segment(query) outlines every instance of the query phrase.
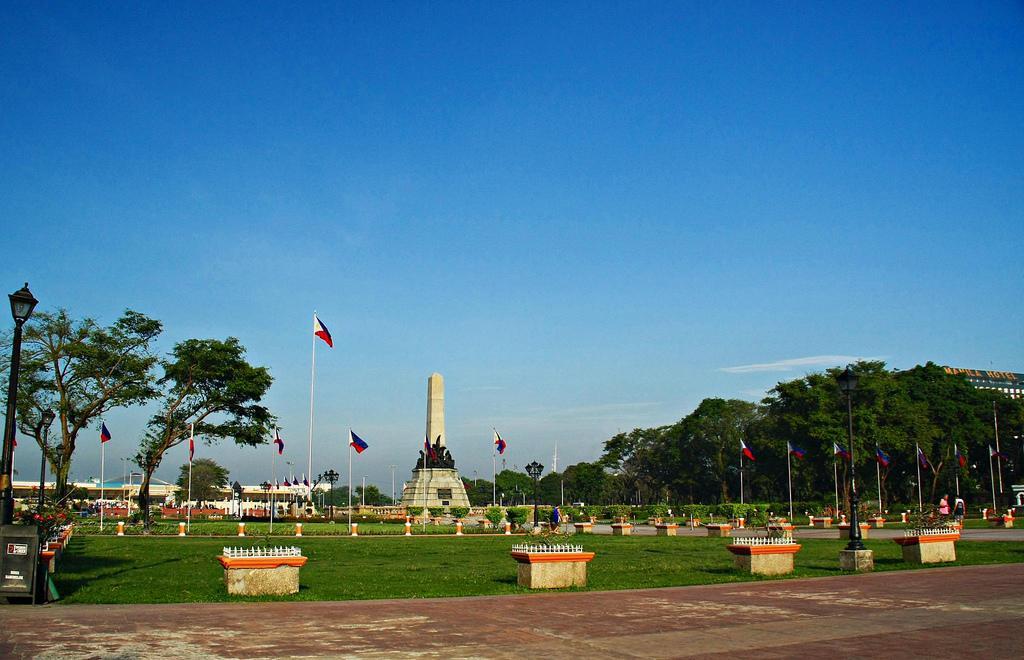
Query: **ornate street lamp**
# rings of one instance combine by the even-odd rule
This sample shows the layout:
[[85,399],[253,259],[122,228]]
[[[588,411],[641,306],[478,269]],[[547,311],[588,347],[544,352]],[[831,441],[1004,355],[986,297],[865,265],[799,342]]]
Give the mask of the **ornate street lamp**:
[[535,461],[534,461],[529,464],[525,468],[528,474],[534,481],[534,523],[533,521],[534,530],[539,530],[538,495],[538,489],[539,479],[544,467],[544,466]]
[[22,327],[31,315],[38,301],[31,293],[26,282],[24,287],[9,296],[12,314],[15,324],[9,375],[9,385],[7,401],[6,421],[0,458],[0,524],[12,524],[14,505],[12,475],[12,458],[16,424],[16,411],[18,382],[22,336]]
[[331,486],[330,497],[329,512],[330,520],[334,520],[334,486],[341,476],[335,470],[331,469],[322,475],[322,478],[328,482]]
[[850,521],[849,542],[845,550],[856,551],[865,550],[859,525],[858,514],[859,497],[856,490],[852,416],[852,393],[858,386],[858,377],[848,365],[844,372],[836,378],[840,389],[846,398],[848,413],[848,449],[850,456]]
[[37,436],[41,434],[42,438],[41,455],[41,464],[39,490],[38,508],[38,512],[41,513],[44,505],[45,474],[46,464],[46,453],[48,449],[48,437],[49,429],[56,416],[52,410],[48,409],[43,412],[39,423],[37,426]]

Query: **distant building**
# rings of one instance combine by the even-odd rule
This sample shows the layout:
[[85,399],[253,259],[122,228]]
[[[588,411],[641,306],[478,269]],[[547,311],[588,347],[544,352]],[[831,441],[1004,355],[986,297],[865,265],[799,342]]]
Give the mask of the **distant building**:
[[965,369],[945,366],[944,371],[948,374],[962,376],[978,389],[998,390],[1012,398],[1018,399],[1024,396],[1024,374],[1004,371]]

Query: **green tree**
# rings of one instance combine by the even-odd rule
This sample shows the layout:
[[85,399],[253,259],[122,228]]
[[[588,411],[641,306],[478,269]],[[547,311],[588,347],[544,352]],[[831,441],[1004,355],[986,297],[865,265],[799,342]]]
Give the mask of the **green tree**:
[[241,445],[257,445],[268,442],[275,419],[259,402],[272,384],[272,378],[266,368],[252,366],[246,361],[243,347],[237,339],[229,338],[223,341],[212,339],[190,339],[177,344],[168,359],[162,362],[164,373],[160,383],[166,390],[159,410],[150,420],[134,461],[144,470],[139,495],[139,504],[148,530],[149,526],[149,488],[152,476],[167,451],[189,438],[193,424],[196,436],[209,442],[229,437]]
[[513,500],[520,503],[524,500],[524,495],[527,502],[532,501],[533,481],[526,473],[506,469],[497,474],[495,482],[499,493],[504,493],[504,500],[507,503]]
[[[19,385],[17,419],[20,431],[24,436],[33,437],[41,449],[43,445],[39,421],[44,410],[51,409],[58,415],[50,434],[46,457],[56,481],[56,498],[66,498],[72,458],[80,434],[93,425],[98,442],[99,431],[96,422],[111,409],[145,403],[157,395],[153,372],[157,359],[152,350],[153,341],[162,331],[161,323],[140,313],[128,310],[112,325],[103,327],[90,318],[75,320],[63,309],[53,313],[37,313],[26,325],[23,338]],[[9,338],[6,350],[1,351],[5,357],[4,370],[9,369]]]
[[583,502],[587,504],[605,503],[607,499],[606,489],[609,481],[609,476],[604,466],[596,462],[592,463],[582,462],[567,467],[563,473],[566,484],[566,500],[572,502]]
[[[191,497],[193,501],[207,501],[220,499],[221,491],[229,484],[229,471],[210,458],[200,458],[193,461],[191,473]],[[189,463],[184,463],[180,468],[180,473],[176,484],[179,489],[177,496],[177,502],[186,502],[189,494]]]

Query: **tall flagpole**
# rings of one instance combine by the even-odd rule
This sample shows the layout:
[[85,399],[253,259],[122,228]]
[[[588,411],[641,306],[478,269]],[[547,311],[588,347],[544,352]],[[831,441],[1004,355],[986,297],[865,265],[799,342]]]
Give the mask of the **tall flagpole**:
[[[316,346],[317,336],[313,332],[312,337],[311,383],[310,390],[310,407],[309,426],[308,449],[308,459],[307,474],[312,475],[312,446],[314,418],[314,397],[315,375],[315,366]],[[316,325],[316,311],[314,311],[314,329]]]
[[104,489],[105,483],[104,479],[105,451],[105,443],[101,438],[101,474],[100,483],[101,487],[100,506],[100,531],[103,531],[105,504]]
[[350,438],[348,456],[349,460],[348,471],[348,521],[349,531],[351,534],[352,525],[351,521],[352,505],[352,443],[353,441],[351,429],[350,428],[349,436]]
[[957,498],[961,497],[960,496],[959,483],[959,472],[961,468],[959,458],[958,446],[954,442],[954,454],[957,461],[954,472],[956,493]]
[[990,476],[990,481],[992,492],[992,508],[994,512],[996,509],[995,482],[995,477],[993,471],[993,464],[992,460],[993,458],[993,454],[991,446],[988,446],[989,452]]
[[496,429],[492,427],[495,436],[492,440],[492,505],[497,506],[496,487],[496,467],[497,443],[495,442],[497,439],[497,434]]
[[789,491],[789,520],[792,521],[793,519],[792,486],[791,471],[791,451],[787,451],[787,471]]
[[740,503],[743,504],[744,502],[744,497],[743,474],[743,455],[742,448],[741,446],[740,457]]
[[837,516],[839,512],[838,484],[838,461],[834,452],[834,473],[835,495],[835,512]]
[[[280,446],[275,443],[275,449],[272,453],[272,488],[270,492],[270,503],[271,507],[270,512],[270,522],[269,533],[272,534],[273,528],[275,504],[275,493],[277,484],[276,475],[276,453]],[[279,429],[276,429],[275,437],[279,437]]]
[[996,451],[996,462],[999,484],[999,492],[1001,495],[1004,491],[1002,476],[1001,465],[1000,447],[997,411],[996,402],[993,400],[993,417]]
[[918,444],[915,443],[916,452],[915,461],[917,469],[917,476],[919,496],[919,512],[923,512],[923,500],[922,496],[921,473],[920,469],[921,467],[921,451]]
[[194,423],[190,423],[190,430],[189,461],[188,487],[187,510],[187,528],[190,533],[191,511],[192,506],[191,501],[192,466],[193,460],[192,451],[192,447],[194,447]]
[[881,491],[880,468],[880,464],[876,459],[876,475],[878,487],[878,494],[879,514],[881,517],[882,513],[882,500]]

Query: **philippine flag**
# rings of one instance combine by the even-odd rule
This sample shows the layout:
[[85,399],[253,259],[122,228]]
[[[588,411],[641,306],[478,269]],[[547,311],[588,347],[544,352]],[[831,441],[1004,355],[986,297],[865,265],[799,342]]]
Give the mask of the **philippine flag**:
[[962,468],[966,467],[967,461],[966,456],[963,455],[955,444],[955,456],[957,460],[959,467]]
[[308,488],[310,484],[304,473],[303,474],[303,485]]
[[995,450],[989,445],[990,457],[1000,458],[1004,460],[1008,460],[1009,456],[1005,453],[1000,451]]
[[313,329],[314,335],[322,339],[329,347],[333,347],[333,342],[331,334],[327,328],[320,320],[316,314],[314,314],[314,324]]
[[743,456],[747,457],[751,461],[755,461],[755,457],[750,449],[742,439],[740,441],[740,448]]
[[842,448],[836,443],[833,443],[834,449],[834,455],[837,455],[841,457],[845,460],[850,460],[851,457],[850,452]]
[[190,436],[189,447],[189,459],[190,463],[193,461],[194,453],[195,452],[194,435]]
[[790,454],[801,460],[804,458],[806,451],[798,447],[787,441],[787,446],[789,454]]
[[290,481],[286,478],[283,483],[284,487],[290,487],[291,485]]
[[494,444],[496,445],[498,453],[503,455],[504,452],[507,446],[506,442],[502,439],[496,430],[494,430]]
[[876,455],[875,460],[883,467],[888,467],[890,464],[890,457],[886,453],[876,446]]
[[355,449],[356,453],[361,453],[368,448],[368,444],[356,434],[350,430],[349,432],[350,438],[350,446]]
[[112,437],[109,431],[105,425],[105,423],[101,423],[101,432],[100,436],[101,444],[110,441]]
[[277,446],[279,455],[283,454],[284,447],[284,443],[282,439],[279,434],[279,430],[275,430],[275,438],[274,442]]
[[922,450],[918,445],[917,450],[918,458],[921,468],[926,469],[931,468],[930,463]]

